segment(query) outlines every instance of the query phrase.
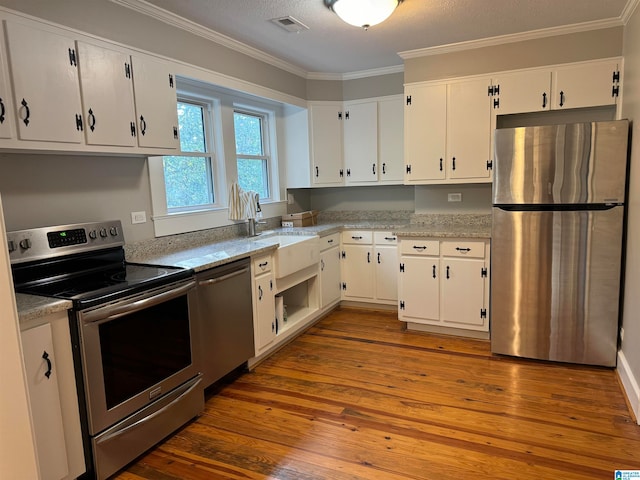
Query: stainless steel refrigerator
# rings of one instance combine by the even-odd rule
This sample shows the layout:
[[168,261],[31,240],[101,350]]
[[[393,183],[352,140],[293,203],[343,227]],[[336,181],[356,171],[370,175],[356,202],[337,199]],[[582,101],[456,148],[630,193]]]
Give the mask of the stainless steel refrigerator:
[[625,192],[627,165],[628,120],[501,129],[495,132],[495,151],[492,218],[491,319],[491,347],[493,353],[556,361],[607,366],[616,366],[619,313]]

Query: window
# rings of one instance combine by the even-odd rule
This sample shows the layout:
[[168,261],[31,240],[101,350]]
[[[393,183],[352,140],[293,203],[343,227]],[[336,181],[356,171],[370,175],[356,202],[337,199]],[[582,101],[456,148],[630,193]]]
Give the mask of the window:
[[163,157],[163,166],[166,195],[167,213],[200,209],[215,204],[212,157],[204,154],[210,153],[208,129],[209,122],[208,117],[209,105],[205,103],[197,103],[192,101],[180,100],[177,105],[178,119],[180,138],[180,155]]
[[264,114],[247,110],[235,109],[234,114],[234,125],[237,169],[239,185],[246,191],[254,191],[258,193],[261,199],[271,199],[270,172],[270,158],[266,133],[268,129],[268,117]]

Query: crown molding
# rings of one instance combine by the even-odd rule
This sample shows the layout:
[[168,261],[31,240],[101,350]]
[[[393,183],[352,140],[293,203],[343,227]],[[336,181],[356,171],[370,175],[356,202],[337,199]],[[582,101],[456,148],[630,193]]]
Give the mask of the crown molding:
[[333,73],[311,72],[307,73],[307,79],[314,80],[333,80],[340,81],[379,76],[404,72],[404,65],[395,65],[397,66],[384,67],[373,69],[358,71],[343,73]]
[[622,13],[620,17],[624,25],[626,25],[633,14],[636,8],[640,3],[640,0],[628,0]]
[[[537,39],[554,36],[588,31],[621,26],[623,26],[623,21],[621,17],[615,18],[549,28],[534,30],[515,34],[511,34],[449,44],[406,51],[397,53],[404,60],[427,56],[437,55],[504,44]],[[632,2],[638,2],[638,0],[629,0],[628,5]]]
[[306,78],[308,73],[303,69],[283,60],[210,29],[151,4],[143,0],[108,0],[113,3],[122,6],[193,34],[243,54],[301,77]]

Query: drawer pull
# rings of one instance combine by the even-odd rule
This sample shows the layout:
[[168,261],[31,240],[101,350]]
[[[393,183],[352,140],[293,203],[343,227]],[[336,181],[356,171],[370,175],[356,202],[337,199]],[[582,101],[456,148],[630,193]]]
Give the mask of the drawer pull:
[[330,239],[326,241],[330,244],[334,242],[334,239]]
[[446,278],[449,279],[450,277],[450,267],[448,266],[446,266]]
[[268,262],[262,262],[264,263],[259,263],[259,267],[261,268],[265,268],[268,264]]
[[384,237],[384,240],[390,241],[394,241],[397,240],[397,237]]
[[355,240],[360,240],[364,237],[360,236],[352,236],[351,238]]
[[468,252],[472,250],[469,248],[456,247],[456,250],[460,252]]
[[432,270],[432,276],[435,280],[436,276],[436,267],[437,266],[433,265]]
[[413,248],[414,249],[422,251],[426,250],[427,247],[425,246],[418,246],[414,245]]

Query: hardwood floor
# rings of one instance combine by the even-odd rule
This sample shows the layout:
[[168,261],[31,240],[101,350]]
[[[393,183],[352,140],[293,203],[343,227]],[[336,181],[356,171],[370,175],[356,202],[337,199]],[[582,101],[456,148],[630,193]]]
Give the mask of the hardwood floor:
[[263,363],[208,396],[204,414],[122,471],[117,480],[279,479],[284,480],[341,479],[493,479],[613,479],[615,469],[640,469],[640,428],[631,417],[613,369],[545,363],[490,355],[489,342],[404,332],[395,314],[352,309],[338,309]]

